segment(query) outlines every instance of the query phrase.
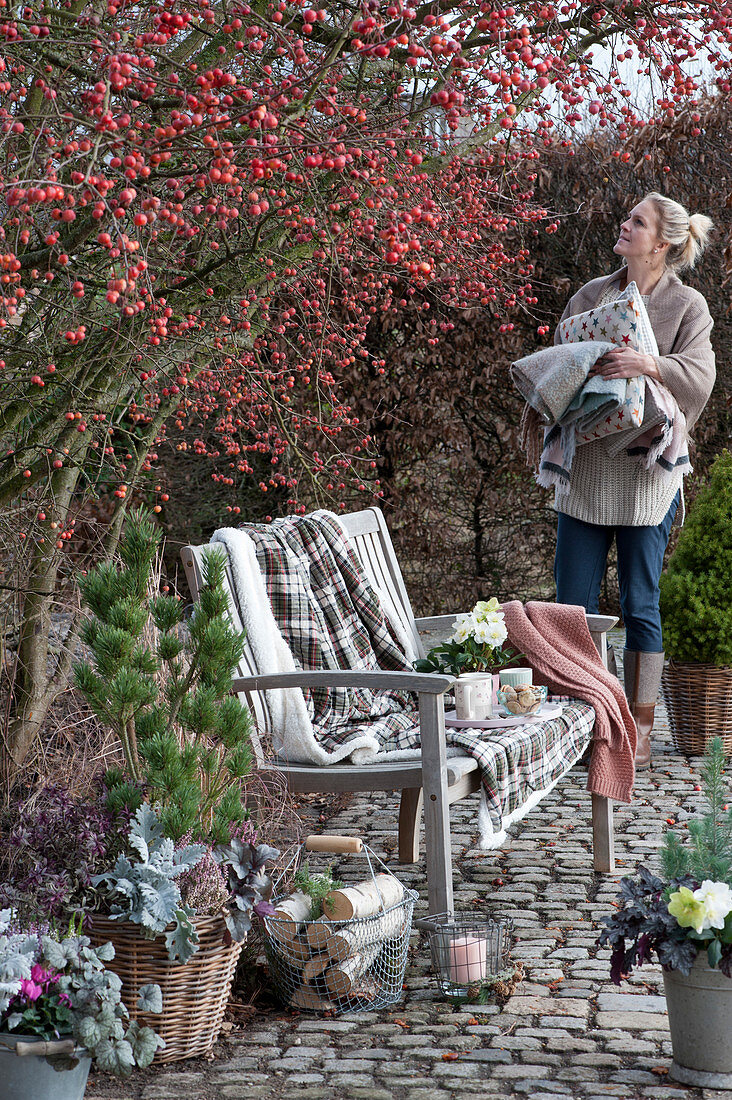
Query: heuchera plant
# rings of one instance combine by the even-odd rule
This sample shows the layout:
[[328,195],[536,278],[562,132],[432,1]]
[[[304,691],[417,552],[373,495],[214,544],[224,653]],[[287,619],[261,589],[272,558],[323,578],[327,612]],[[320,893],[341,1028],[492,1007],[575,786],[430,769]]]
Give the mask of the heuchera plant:
[[667,831],[660,854],[666,878],[660,878],[641,865],[636,880],[628,877],[621,879],[618,910],[606,919],[597,944],[612,946],[611,979],[617,984],[631,973],[633,966],[651,961],[655,952],[663,968],[688,974],[699,952],[705,951],[710,966],[732,977],[732,810],[723,809],[729,798],[724,785],[725,756],[721,739],[715,738],[708,749],[702,774],[704,795],[709,810],[699,819],[689,821],[689,844],[686,848],[673,831]]
[[[47,1040],[72,1037],[78,1045],[71,1055],[51,1055],[48,1060],[60,1071],[78,1063],[81,1046],[101,1070],[126,1077],[134,1067],[144,1068],[150,1064],[157,1049],[164,1046],[162,1039],[150,1028],[129,1020],[129,1013],[120,998],[121,981],[103,965],[114,958],[114,947],[108,943],[96,949],[92,948],[89,939],[72,931],[63,938],[9,931],[10,911],[5,909],[0,915],[0,1030]],[[141,1010],[153,1013],[162,1012],[162,994],[159,986],[150,983],[140,990],[138,1005]]]

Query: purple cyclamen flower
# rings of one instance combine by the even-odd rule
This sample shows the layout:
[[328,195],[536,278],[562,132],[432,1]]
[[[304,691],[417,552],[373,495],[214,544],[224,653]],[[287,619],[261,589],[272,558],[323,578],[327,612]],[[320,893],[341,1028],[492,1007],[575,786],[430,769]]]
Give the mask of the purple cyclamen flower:
[[53,983],[57,982],[59,975],[44,967],[36,962],[31,969],[31,979],[35,982],[41,984],[44,988]]
[[35,982],[31,979],[21,979],[20,984],[21,993],[25,996],[28,1001],[35,1002],[43,994],[43,987]]

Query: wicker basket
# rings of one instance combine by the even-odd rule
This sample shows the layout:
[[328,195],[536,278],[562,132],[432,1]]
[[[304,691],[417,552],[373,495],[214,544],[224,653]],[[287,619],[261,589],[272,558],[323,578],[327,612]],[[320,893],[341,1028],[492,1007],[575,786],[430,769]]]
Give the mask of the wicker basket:
[[721,737],[726,755],[732,755],[732,668],[721,668],[710,664],[678,663],[671,661],[663,669],[662,686],[674,745],[686,756],[703,755],[713,737]]
[[[225,923],[221,916],[197,918],[194,922],[199,939],[199,947],[188,963],[170,962],[164,939],[149,940],[142,936],[136,924],[112,920],[95,913],[90,921],[89,936],[95,947],[110,940],[115,948],[115,957],[110,966],[122,981],[121,998],[133,1018],[157,1032],[167,1045],[155,1055],[155,1063],[166,1063],[203,1055],[214,1045],[220,1031],[236,966],[243,943],[224,943]],[[161,987],[163,998],[163,1015],[141,1012],[136,1008],[140,987],[155,982]]]

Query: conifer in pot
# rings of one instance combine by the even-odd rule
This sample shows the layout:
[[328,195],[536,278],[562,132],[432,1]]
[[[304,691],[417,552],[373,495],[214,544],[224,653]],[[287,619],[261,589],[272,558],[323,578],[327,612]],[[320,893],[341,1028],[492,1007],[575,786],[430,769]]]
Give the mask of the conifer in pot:
[[704,753],[712,736],[721,735],[727,755],[732,754],[732,454],[724,449],[712,465],[708,483],[700,490],[690,509],[660,584],[660,602],[665,646],[670,658],[663,675],[663,688],[674,742],[680,750],[690,755]]
[[92,880],[99,891],[99,907],[91,920],[91,941],[110,939],[115,943],[115,968],[123,983],[123,996],[131,1014],[140,970],[153,965],[166,1002],[160,1032],[166,1044],[160,1062],[200,1055],[210,1048],[220,1029],[236,962],[253,913],[270,912],[271,881],[264,866],[280,852],[257,841],[245,804],[244,783],[251,766],[249,711],[231,691],[232,674],[242,654],[243,640],[230,623],[224,583],[224,556],[213,551],[203,562],[204,585],[192,616],[186,620],[181,602],[167,591],[157,592],[154,578],[162,534],[149,516],[140,509],[128,517],[117,562],[101,564],[79,580],[82,596],[92,613],[81,636],[91,657],[75,666],[75,682],[101,722],[118,736],[125,764],[106,773],[109,809],[129,811],[133,823],[117,861]]

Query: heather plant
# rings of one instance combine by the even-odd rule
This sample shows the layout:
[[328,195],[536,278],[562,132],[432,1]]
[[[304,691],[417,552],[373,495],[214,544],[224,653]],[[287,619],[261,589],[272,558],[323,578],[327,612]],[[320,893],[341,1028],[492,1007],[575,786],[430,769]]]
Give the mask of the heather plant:
[[143,510],[130,515],[119,549],[120,563],[101,564],[79,580],[83,597],[93,614],[81,632],[91,654],[91,661],[76,664],[75,682],[101,721],[117,734],[124,756],[124,768],[108,771],[109,807],[138,809],[145,798],[159,811],[164,835],[175,841],[188,834],[205,843],[227,843],[233,828],[247,817],[241,787],[250,770],[250,712],[230,693],[232,673],[242,653],[242,640],[230,625],[222,580],[225,566],[221,555],[209,554],[203,564],[204,584],[193,616],[184,624],[182,603],[171,593],[151,594],[151,573],[161,542],[160,530]]
[[101,868],[118,841],[113,815],[106,809],[102,792],[96,800],[75,801],[66,789],[50,784],[19,806],[15,821],[7,834],[7,841],[2,847],[0,883],[0,905],[12,908],[18,919],[32,923],[42,913],[44,921],[64,925],[87,909],[93,896],[92,878]]
[[717,457],[711,467],[709,481],[699,492],[690,509],[665,573],[661,578],[660,602],[665,646],[671,657],[680,662],[705,663],[722,667],[732,666],[732,453],[725,449]]

